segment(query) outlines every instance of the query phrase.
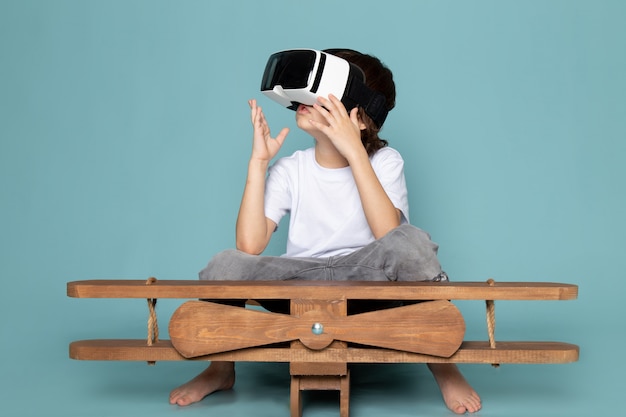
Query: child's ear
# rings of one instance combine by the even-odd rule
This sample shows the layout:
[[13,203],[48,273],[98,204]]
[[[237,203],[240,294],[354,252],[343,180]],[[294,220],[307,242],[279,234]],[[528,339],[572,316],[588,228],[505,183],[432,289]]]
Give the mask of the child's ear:
[[362,115],[362,110],[360,107],[357,112],[359,129],[364,131],[367,127],[368,126],[364,123]]

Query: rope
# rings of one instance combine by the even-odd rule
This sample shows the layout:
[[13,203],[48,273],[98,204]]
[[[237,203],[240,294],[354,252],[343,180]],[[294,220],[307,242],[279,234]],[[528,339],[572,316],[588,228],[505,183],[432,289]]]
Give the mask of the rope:
[[[495,327],[496,323],[495,318],[495,304],[494,300],[486,300],[486,311],[487,323],[489,342],[490,348],[494,349],[496,348],[495,333]],[[492,287],[495,285],[495,281],[491,278],[487,280],[487,284]],[[495,363],[491,365],[496,368],[500,365]]]
[[[159,331],[156,310],[157,298],[148,298],[147,301],[149,312],[148,324],[147,325],[148,328],[147,345],[152,347],[153,343],[158,343]],[[150,277],[146,282],[146,285],[150,285],[156,282],[158,280],[154,277]],[[153,365],[156,363],[153,361],[148,361],[148,365]]]

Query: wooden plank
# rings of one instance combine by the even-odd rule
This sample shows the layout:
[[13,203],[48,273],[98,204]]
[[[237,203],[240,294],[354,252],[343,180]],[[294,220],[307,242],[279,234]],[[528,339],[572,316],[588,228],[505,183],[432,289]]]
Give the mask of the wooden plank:
[[[326,348],[335,340],[418,353],[447,357],[451,356],[461,344],[465,331],[465,323],[459,310],[448,300],[429,301],[406,306],[375,311],[348,316],[336,316],[333,312],[314,308],[321,303],[328,307],[333,305],[320,300],[318,304],[312,303],[309,310],[301,312],[298,316],[258,311],[203,301],[187,301],[175,311],[169,323],[169,334],[176,349],[187,358],[215,353],[296,340],[300,340],[307,348],[315,350]],[[313,324],[321,325],[320,334],[312,332]]]
[[350,413],[349,401],[350,399],[350,375],[349,371],[347,376],[341,378],[340,389],[340,417],[349,417]]
[[290,375],[295,376],[303,376],[322,375],[326,376],[331,375],[347,375],[348,370],[346,362],[290,362]]
[[346,362],[291,362],[289,365],[289,374],[295,376],[328,375],[348,375],[348,366]]
[[444,283],[422,282],[363,282],[357,281],[345,282],[323,281],[210,281],[188,280],[159,280],[148,286],[144,280],[86,280],[67,283],[67,295],[76,298],[176,298],[217,299],[278,299],[307,298],[332,300],[339,299],[404,300],[430,300],[445,299],[468,300],[569,300],[577,298],[578,287],[572,284],[543,282],[497,282],[492,286],[484,282],[456,282]]
[[299,388],[301,390],[341,390],[341,376],[335,375],[312,375],[308,376],[294,376],[300,379]]
[[302,404],[302,392],[300,388],[300,377],[291,377],[290,392],[290,417],[302,417],[302,413],[303,409]]
[[[359,348],[337,349],[329,348],[319,351],[278,347],[252,348],[198,357],[190,360],[236,361],[249,362],[335,362],[358,363],[472,363],[485,364],[498,363],[502,364],[509,363],[529,364],[568,363],[578,361],[579,346],[560,342],[498,342],[496,349],[491,349],[487,341],[465,341],[455,354],[448,358],[376,348]],[[169,340],[162,340],[148,347],[145,340],[122,339],[108,339],[104,340],[87,340],[71,342],[69,352],[70,358],[78,360],[157,361],[170,361],[187,360],[176,351]]]

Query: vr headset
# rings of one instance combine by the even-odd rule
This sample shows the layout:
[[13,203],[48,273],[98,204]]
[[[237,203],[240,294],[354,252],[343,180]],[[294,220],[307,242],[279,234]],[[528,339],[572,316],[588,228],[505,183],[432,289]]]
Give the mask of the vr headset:
[[361,68],[329,52],[310,49],[295,49],[276,52],[270,56],[265,68],[261,85],[261,92],[268,97],[291,110],[296,110],[300,104],[313,105],[320,96],[327,98],[329,94],[333,94],[340,99],[348,111],[358,106],[363,108],[366,113],[376,124],[380,129],[386,118],[388,112],[384,95],[369,88],[365,83],[365,76]]

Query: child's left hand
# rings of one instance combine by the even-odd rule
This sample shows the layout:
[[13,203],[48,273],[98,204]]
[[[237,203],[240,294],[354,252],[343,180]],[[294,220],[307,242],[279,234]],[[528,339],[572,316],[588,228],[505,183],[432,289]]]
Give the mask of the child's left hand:
[[359,153],[363,152],[365,149],[361,141],[361,129],[365,128],[364,123],[359,119],[358,112],[358,108],[354,108],[348,113],[344,105],[338,98],[331,94],[328,99],[321,96],[313,106],[324,118],[327,121],[328,125],[311,120],[312,123],[323,133],[328,137],[338,151],[349,161]]

